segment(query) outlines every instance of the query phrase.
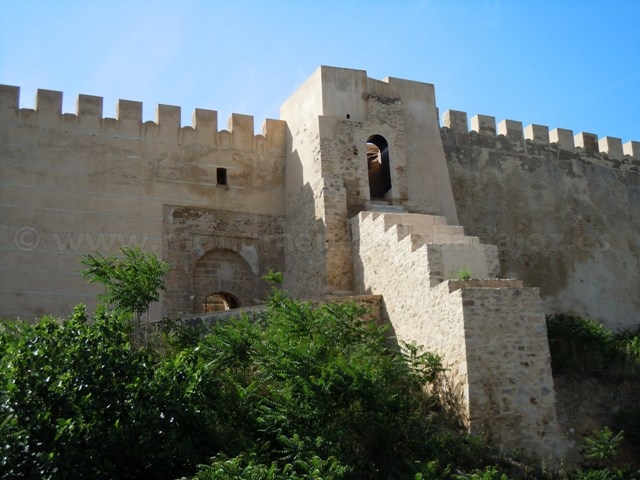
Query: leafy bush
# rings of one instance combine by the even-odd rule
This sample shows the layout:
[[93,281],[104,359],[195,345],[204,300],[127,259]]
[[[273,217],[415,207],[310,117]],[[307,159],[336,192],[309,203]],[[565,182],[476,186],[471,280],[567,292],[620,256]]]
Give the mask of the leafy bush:
[[0,329],[0,477],[7,478],[137,478],[169,479],[192,473],[198,478],[384,478],[417,474],[421,462],[437,459],[437,472],[444,473],[450,463],[480,466],[478,452],[444,413],[434,387],[429,394],[424,382],[436,382],[442,370],[438,357],[409,345],[404,352],[389,346],[386,328],[359,319],[364,310],[354,304],[313,306],[291,300],[279,290],[274,290],[268,309],[258,321],[242,317],[216,326],[209,332],[189,332],[187,327],[169,329],[164,347],[157,351],[132,345],[133,313],[120,306],[112,310],[102,306],[91,319],[80,305],[67,320],[46,317],[35,324],[4,323]]
[[[192,479],[197,480],[235,480],[239,479],[254,480],[288,480],[327,479],[338,480],[344,478],[348,469],[334,459],[324,460],[316,456],[297,455],[288,462],[281,465],[274,461],[270,464],[259,463],[255,455],[242,454],[231,459],[223,455],[215,456],[208,465],[200,465],[197,473]],[[303,444],[299,438],[287,439],[297,444]]]
[[218,326],[200,343],[212,368],[233,382],[241,400],[242,418],[246,421],[242,431],[247,434],[246,442],[257,463],[269,466],[274,460],[280,468],[301,456],[299,445],[310,446],[302,458],[335,459],[353,475],[369,478],[387,478],[392,471],[407,471],[406,458],[438,457],[443,446],[449,444],[451,453],[455,456],[454,437],[438,433],[428,413],[438,410],[438,401],[423,389],[426,367],[422,355],[411,365],[398,350],[388,348],[387,329],[358,319],[364,312],[355,305],[324,305],[316,308],[289,299],[277,291],[262,321],[255,323],[242,319]]
[[[0,322],[0,477],[22,479],[174,479],[187,474],[197,480],[256,479],[365,479],[410,478],[428,480],[452,478],[506,479],[500,468],[487,465],[487,448],[480,438],[466,435],[447,406],[455,404],[443,389],[441,358],[414,345],[390,346],[387,328],[361,320],[364,310],[354,304],[312,306],[292,300],[280,290],[273,289],[267,310],[257,318],[239,317],[205,330],[168,322],[162,338],[145,346],[134,344],[134,324],[152,288],[134,274],[136,265],[154,260],[137,254],[125,257],[127,273],[118,287],[124,296],[137,292],[138,298],[120,299],[115,295],[91,317],[80,304],[67,320],[46,317],[32,325],[15,322]],[[612,336],[588,323],[576,327],[605,357],[618,354]],[[634,478],[631,470],[580,470],[564,478]],[[604,435],[591,448],[607,456],[619,441]],[[633,336],[626,339],[626,358],[637,358]],[[116,259],[94,259],[92,268],[117,265]],[[130,288],[141,280],[142,291]],[[576,344],[569,351],[574,355],[581,347]],[[152,266],[152,277],[163,271]],[[106,279],[121,278],[108,272]]]
[[469,474],[455,475],[452,477],[456,480],[509,480],[506,474],[502,473],[494,466],[490,466],[482,470],[476,470]]
[[593,435],[585,439],[584,449],[586,458],[593,460],[599,464],[610,461],[617,455],[618,451],[619,445],[623,438],[623,432],[621,431],[615,434],[606,426],[601,430],[593,433]]
[[629,464],[622,467],[608,467],[612,462],[613,458],[617,456],[620,443],[623,439],[623,431],[614,434],[607,426],[601,430],[595,431],[591,435],[585,439],[582,447],[586,458],[590,460],[594,468],[590,468],[585,470],[579,468],[568,477],[573,480],[636,480],[640,474],[640,471],[634,470]]
[[567,368],[597,374],[606,371],[626,375],[635,375],[640,369],[640,335],[636,332],[622,332],[615,334],[593,320],[586,318],[567,315],[547,315],[548,336],[552,363],[552,368],[554,372]]
[[[1,445],[0,472],[3,478],[174,478],[224,445],[227,439],[217,434],[213,420],[200,414],[208,405],[189,388],[197,372],[190,370],[188,351],[158,366],[151,352],[132,348],[130,341],[132,324],[130,316],[100,311],[91,325],[83,307],[76,307],[74,314],[64,322],[47,316],[35,325],[24,325],[19,329],[5,329],[0,336],[0,409],[0,436],[3,440]],[[197,393],[201,396],[206,389],[200,386]]]
[[139,347],[142,343],[142,314],[148,310],[150,303],[159,299],[159,290],[164,289],[164,277],[169,270],[169,265],[152,254],[143,252],[139,247],[120,248],[121,257],[97,255],[85,255],[80,262],[87,267],[81,274],[88,279],[90,283],[102,283],[106,291],[97,297],[107,306],[111,306],[116,310],[134,314],[134,344]]

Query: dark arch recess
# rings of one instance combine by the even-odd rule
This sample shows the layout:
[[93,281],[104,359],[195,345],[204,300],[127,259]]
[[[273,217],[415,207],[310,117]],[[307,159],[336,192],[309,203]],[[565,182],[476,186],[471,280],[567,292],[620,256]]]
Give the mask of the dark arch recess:
[[389,159],[389,147],[388,143],[384,137],[380,135],[373,135],[367,139],[367,157],[370,194],[370,199],[385,199],[385,196],[392,187],[391,182]]
[[208,313],[228,310],[238,308],[240,304],[237,298],[232,294],[225,292],[216,292],[207,296],[203,302],[202,311],[204,313]]

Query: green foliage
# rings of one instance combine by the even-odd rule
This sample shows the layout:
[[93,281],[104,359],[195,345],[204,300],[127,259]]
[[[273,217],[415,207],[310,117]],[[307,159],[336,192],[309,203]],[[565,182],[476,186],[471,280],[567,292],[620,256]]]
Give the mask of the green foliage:
[[621,431],[614,435],[614,434],[606,425],[602,430],[595,432],[589,437],[585,438],[584,449],[585,457],[594,460],[600,464],[611,460],[617,455],[618,451],[619,445],[623,438],[623,431]]
[[[454,405],[443,385],[441,358],[412,344],[390,346],[388,329],[363,320],[364,310],[354,304],[329,304],[317,306],[291,300],[284,291],[273,289],[267,310],[256,318],[240,317],[215,325],[209,330],[168,321],[161,342],[152,343],[153,348],[136,348],[130,341],[135,322],[161,280],[165,268],[159,261],[131,250],[122,259],[87,257],[90,278],[106,282],[105,302],[90,319],[81,304],[67,320],[46,317],[35,324],[0,322],[0,478],[174,479],[186,474],[195,479],[385,479],[390,478],[507,480],[498,467],[486,467],[487,449],[481,438],[465,435],[447,406]],[[587,442],[587,451],[598,461],[606,462],[617,448],[620,436],[604,430]],[[574,472],[569,478],[633,478],[629,471],[601,469]],[[633,336],[625,344],[634,356]],[[595,330],[601,341],[610,337]]]
[[472,273],[470,269],[468,268],[463,268],[456,272],[456,278],[457,280],[466,281],[470,280],[472,277]]
[[123,257],[110,256],[106,257],[99,253],[95,256],[87,255],[81,259],[81,263],[88,267],[82,271],[82,275],[89,279],[90,283],[103,283],[106,292],[98,296],[106,305],[124,313],[130,313],[134,315],[134,344],[139,347],[142,343],[142,314],[148,310],[150,303],[159,299],[159,290],[164,289],[164,277],[169,270],[169,265],[152,254],[142,252],[139,247],[124,247],[119,250]]
[[283,282],[283,276],[282,272],[278,272],[273,270],[269,270],[263,277],[264,280],[274,285],[281,285]]
[[[213,458],[209,465],[200,465],[197,473],[192,479],[197,480],[234,480],[238,479],[257,480],[284,480],[331,479],[338,480],[344,478],[348,469],[333,458],[325,460],[313,455],[309,456],[298,455],[289,462],[282,464],[274,461],[269,464],[261,463],[255,454],[242,454],[231,459],[222,454]],[[300,442],[299,438],[289,439],[296,444]]]
[[425,382],[435,382],[442,369],[437,357],[410,346],[404,353],[389,346],[387,329],[359,320],[364,310],[354,304],[313,306],[291,300],[278,289],[271,296],[269,309],[258,321],[243,317],[216,325],[209,333],[187,334],[185,328],[170,329],[162,352],[131,346],[132,315],[102,308],[90,319],[81,305],[67,321],[46,317],[35,325],[4,323],[0,329],[0,400],[1,476],[13,478],[143,478],[168,479],[191,473],[200,478],[380,478],[412,476],[420,471],[419,464],[433,460],[432,470],[445,475],[451,463],[477,465],[478,455],[457,427],[438,420],[441,408],[436,396],[425,389]]
[[628,331],[620,333],[616,336],[617,346],[620,356],[631,369],[635,373],[640,372],[640,331],[636,330],[637,331]]
[[132,326],[130,316],[119,313],[100,311],[90,323],[83,306],[78,306],[70,318],[62,321],[47,316],[33,326],[25,324],[19,329],[3,327],[0,337],[0,437],[0,478],[174,478],[224,445],[228,432],[218,436],[214,419],[200,413],[208,408],[210,384],[193,388],[198,378],[188,351],[158,366],[151,352],[132,348],[129,340]]
[[640,476],[640,471],[637,471],[628,466],[625,466],[621,468],[600,468],[578,469],[574,472],[571,472],[567,477],[568,480],[637,480]]
[[404,468],[404,453],[426,451],[434,441],[426,436],[432,427],[427,419],[430,397],[420,388],[418,380],[400,353],[387,347],[386,329],[358,320],[363,311],[355,305],[324,305],[316,308],[290,300],[280,292],[272,297],[272,303],[258,331],[254,330],[252,335],[237,335],[236,332],[249,329],[246,324],[241,328],[217,327],[206,342],[216,342],[215,350],[210,343],[210,351],[228,352],[215,362],[221,368],[228,364],[237,369],[234,378],[243,380],[238,387],[245,399],[246,418],[254,418],[254,435],[258,445],[268,445],[280,464],[290,461],[299,454],[292,444],[284,439],[298,438],[304,445],[313,445],[313,451],[307,453],[306,457],[332,458],[367,477],[382,477],[395,469]]
[[616,475],[608,469],[587,469],[589,470],[578,469],[572,477],[571,476],[572,480],[612,480],[620,478],[625,478]]
[[547,322],[549,343],[553,368],[554,372],[567,368],[597,374],[605,372],[626,375],[636,375],[640,370],[640,335],[636,332],[623,332],[615,334],[598,323],[590,319],[566,315],[547,315]]
[[456,480],[508,480],[507,475],[501,472],[494,466],[489,466],[482,470],[475,470],[469,474],[455,475],[452,477]]
[[99,296],[107,305],[126,312],[132,313],[138,316],[148,309],[150,303],[159,299],[159,290],[164,289],[164,276],[170,268],[167,263],[158,259],[155,255],[142,252],[138,247],[128,248],[119,249],[123,257],[110,256],[106,257],[99,253],[95,256],[87,255],[81,259],[81,263],[88,267],[81,272],[92,283],[98,282],[103,284],[106,291]]
[[621,468],[611,466],[614,458],[618,453],[619,446],[623,439],[623,432],[621,431],[615,434],[606,426],[602,430],[593,432],[590,437],[586,437],[582,446],[586,458],[590,460],[595,468],[579,469],[572,473],[569,478],[572,480],[638,480],[640,473],[628,465],[626,465]]

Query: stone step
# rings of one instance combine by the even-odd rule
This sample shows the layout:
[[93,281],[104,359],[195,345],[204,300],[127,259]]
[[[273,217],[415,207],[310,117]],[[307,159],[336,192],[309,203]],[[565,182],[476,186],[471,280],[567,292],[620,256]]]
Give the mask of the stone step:
[[387,202],[383,201],[377,201],[373,200],[365,203],[365,210],[369,211],[382,212],[388,212],[399,213],[406,212],[403,207],[404,206],[398,205],[392,205]]

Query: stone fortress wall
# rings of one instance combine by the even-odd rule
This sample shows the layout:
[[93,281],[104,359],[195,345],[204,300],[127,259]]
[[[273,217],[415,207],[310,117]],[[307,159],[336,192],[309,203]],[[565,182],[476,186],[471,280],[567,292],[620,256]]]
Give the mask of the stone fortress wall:
[[[17,87],[0,87],[0,263],[0,316],[31,318],[46,313],[67,314],[75,302],[91,302],[96,292],[78,274],[80,257],[87,253],[115,254],[121,245],[137,245],[166,259],[171,267],[167,288],[154,314],[202,314],[212,293],[229,306],[249,307],[262,302],[267,288],[260,277],[270,269],[285,271],[285,288],[298,298],[380,296],[381,321],[389,322],[399,340],[420,344],[443,355],[452,387],[459,391],[470,432],[488,432],[497,442],[546,458],[561,457],[570,446],[557,422],[544,313],[558,312],[594,315],[613,328],[640,324],[637,227],[640,223],[640,144],[589,135],[532,125],[523,130],[520,122],[502,121],[497,129],[493,117],[474,116],[470,130],[464,112],[446,111],[440,126],[433,85],[394,78],[374,80],[361,70],[321,67],[282,105],[281,120],[266,120],[262,135],[255,135],[252,116],[232,114],[228,130],[218,131],[216,111],[195,110],[193,126],[180,126],[180,107],[159,105],[155,122],[142,122],[140,102],[119,101],[115,118],[103,118],[102,98],[80,95],[76,114],[62,114],[62,93],[38,90],[35,109],[19,108]],[[461,269],[470,269],[473,281],[453,280]]]
[[468,233],[479,236],[483,242],[497,244],[500,254],[501,278],[522,278],[526,285],[540,287],[545,312],[563,312],[600,319],[608,328],[621,329],[640,324],[640,235],[640,142],[630,141],[623,145],[620,139],[580,132],[574,136],[571,130],[557,128],[550,131],[546,126],[530,125],[523,130],[521,122],[505,120],[496,125],[494,117],[476,115],[471,120],[470,132],[465,112],[445,111],[441,133],[460,221]]
[[[242,284],[248,300],[261,296],[264,286],[248,287],[270,268],[284,268],[283,251],[268,266],[256,258],[254,245],[261,235],[281,236],[284,216],[284,163],[285,125],[281,120],[266,120],[262,135],[254,135],[253,116],[232,114],[227,130],[218,130],[217,111],[195,109],[192,126],[181,126],[180,107],[158,105],[155,122],[142,122],[142,103],[120,100],[116,107],[116,118],[104,118],[102,97],[79,95],[76,114],[62,114],[62,92],[38,90],[34,109],[19,108],[19,88],[4,86],[0,88],[0,195],[1,241],[0,316],[29,319],[49,313],[65,316],[77,302],[93,305],[96,291],[79,275],[81,255],[91,253],[116,254],[121,246],[132,245],[168,258],[165,245],[178,245],[171,254],[180,258],[181,269],[172,269],[165,298],[174,304],[164,308],[190,312],[193,292],[201,290],[192,277],[198,262],[210,250],[221,249],[234,253],[236,265],[221,273],[227,283]],[[182,207],[210,209],[209,223],[227,226],[214,231],[201,223],[193,230],[176,237],[172,223],[185,220],[183,212],[174,213]],[[230,211],[242,217],[241,224],[229,217]],[[173,206],[173,214],[162,211],[166,206]],[[160,307],[155,306],[155,317],[160,315]],[[242,271],[245,279],[233,278]],[[247,278],[246,271],[251,271],[255,278]]]

